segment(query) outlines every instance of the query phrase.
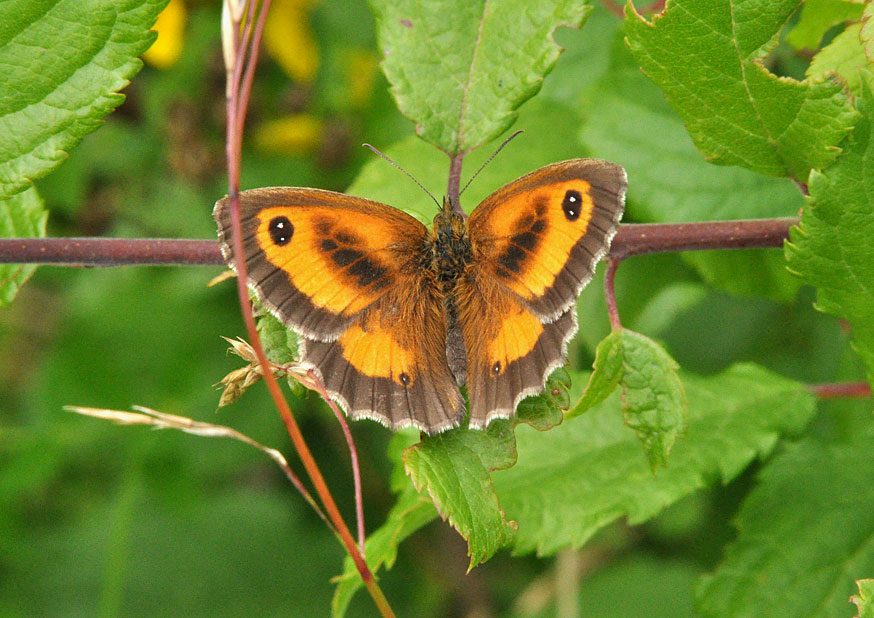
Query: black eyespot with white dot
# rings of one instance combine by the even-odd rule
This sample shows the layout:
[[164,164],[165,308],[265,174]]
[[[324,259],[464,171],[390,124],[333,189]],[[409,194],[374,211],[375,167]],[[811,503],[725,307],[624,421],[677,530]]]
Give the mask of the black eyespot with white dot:
[[570,221],[574,221],[578,219],[580,215],[582,207],[582,197],[579,191],[575,190],[568,190],[565,194],[562,204],[562,208],[566,218]]
[[411,382],[411,379],[409,375],[405,372],[401,372],[398,376],[401,382],[404,386],[409,386]]
[[276,246],[285,246],[291,241],[294,231],[294,226],[287,217],[283,216],[272,218],[269,224],[268,229],[271,239]]
[[501,370],[501,365],[500,361],[496,361],[493,365],[491,369],[492,373],[493,376],[497,376],[500,374]]

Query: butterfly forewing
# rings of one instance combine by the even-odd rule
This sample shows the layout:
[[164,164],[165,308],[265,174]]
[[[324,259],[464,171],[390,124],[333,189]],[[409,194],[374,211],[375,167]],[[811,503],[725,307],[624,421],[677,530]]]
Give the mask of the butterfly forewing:
[[513,181],[488,197],[472,213],[469,220],[469,231],[476,263],[496,281],[521,298],[540,319],[550,321],[565,313],[575,301],[580,290],[593,276],[595,265],[606,252],[622,215],[627,182],[624,170],[616,165],[599,159],[578,159],[552,164]]
[[[399,281],[402,271],[407,269],[426,237],[426,228],[417,220],[401,211],[376,202],[322,190],[297,188],[265,188],[245,191],[240,194],[241,221],[249,283],[260,299],[282,322],[308,337],[320,340],[332,340],[341,335],[356,315],[377,301]],[[231,248],[230,200],[226,197],[217,203],[214,214],[217,221],[223,254],[231,266],[235,264]]]

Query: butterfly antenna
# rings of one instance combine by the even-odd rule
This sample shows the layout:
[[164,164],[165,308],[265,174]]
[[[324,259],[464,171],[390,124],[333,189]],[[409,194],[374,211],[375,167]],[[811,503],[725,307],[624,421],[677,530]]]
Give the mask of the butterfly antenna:
[[481,167],[477,170],[464,186],[459,193],[459,197],[480,173],[501,151],[508,143],[520,134],[524,132],[523,130],[517,130],[503,142]]
[[412,175],[386,155],[370,144],[364,142],[363,146],[379,156],[388,162],[393,166],[404,174],[426,193],[435,203],[439,208],[441,206],[437,199],[414,177]]

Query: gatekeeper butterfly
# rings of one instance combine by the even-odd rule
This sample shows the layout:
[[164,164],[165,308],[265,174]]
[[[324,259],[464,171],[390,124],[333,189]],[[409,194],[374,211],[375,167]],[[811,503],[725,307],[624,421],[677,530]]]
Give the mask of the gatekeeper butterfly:
[[[513,181],[488,196],[466,220],[446,198],[430,230],[418,220],[400,210],[378,202],[319,189],[284,187],[244,190],[239,197],[248,283],[259,299],[276,317],[299,334],[300,363],[321,378],[329,395],[354,419],[372,418],[393,429],[411,425],[432,435],[461,424],[465,403],[458,387],[467,384],[471,428],[485,428],[492,419],[511,417],[522,398],[541,392],[549,374],[565,362],[567,344],[577,329],[575,302],[580,291],[591,279],[597,262],[608,250],[622,214],[627,181],[622,167],[600,159],[575,159],[548,165]],[[219,199],[214,212],[224,257],[233,269],[236,259],[231,248],[230,198]]]

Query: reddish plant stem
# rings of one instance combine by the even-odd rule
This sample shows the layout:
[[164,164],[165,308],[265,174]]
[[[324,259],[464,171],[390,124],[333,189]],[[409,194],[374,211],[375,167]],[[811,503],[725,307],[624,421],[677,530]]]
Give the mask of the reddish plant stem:
[[324,385],[318,378],[313,371],[309,370],[306,375],[312,381],[312,385],[333,411],[343,431],[350,453],[351,464],[353,469],[353,476],[355,496],[357,526],[359,549],[362,555],[365,556],[365,543],[366,539],[363,508],[363,497],[360,470],[356,447],[346,417],[336,404],[329,396]]
[[[343,519],[330,491],[294,417],[288,404],[282,394],[260,341],[255,324],[248,293],[248,277],[245,260],[238,259],[234,261],[237,271],[237,286],[242,313],[252,348],[259,362],[266,385],[285,425],[297,452],[330,519],[381,614],[387,617],[393,617],[394,613],[376,582]],[[240,40],[240,23],[234,23],[233,44],[235,61],[233,75],[228,94],[227,124],[227,160],[229,175],[229,194],[231,198],[232,243],[234,256],[245,256],[242,238],[242,230],[238,196],[242,138],[245,116],[254,70],[254,65],[271,0],[263,0],[254,33],[249,39],[248,27],[258,1],[252,0],[247,5],[247,21],[245,38]],[[248,54],[246,74],[241,74],[242,59]]]
[[784,241],[788,239],[790,227],[798,222],[798,218],[775,218],[732,221],[660,224],[628,224],[622,225],[613,240],[610,252],[610,258],[624,259],[636,255],[664,252],[724,249],[776,248],[782,247]]
[[612,330],[618,330],[622,328],[615,296],[615,273],[621,261],[620,259],[611,258],[608,263],[608,266],[604,281],[605,295],[605,300]]
[[466,217],[461,208],[459,198],[460,183],[464,153],[458,153],[450,158],[450,167],[447,188],[447,195],[454,208],[464,216]]
[[[225,265],[216,240],[125,239],[107,238],[12,238],[0,240],[0,263],[34,263],[75,266],[169,265]],[[794,218],[668,224],[623,224],[614,238],[609,257],[623,259],[635,255],[664,252],[726,249],[779,248],[788,237],[789,228],[798,221]]]
[[870,385],[866,382],[852,382],[850,383],[832,383],[812,384],[807,386],[808,390],[820,399],[849,398],[870,398],[872,394]]
[[218,246],[214,240],[138,239],[92,237],[88,238],[16,238],[0,239],[0,263],[28,263],[80,267],[92,267],[132,265],[225,265]]

